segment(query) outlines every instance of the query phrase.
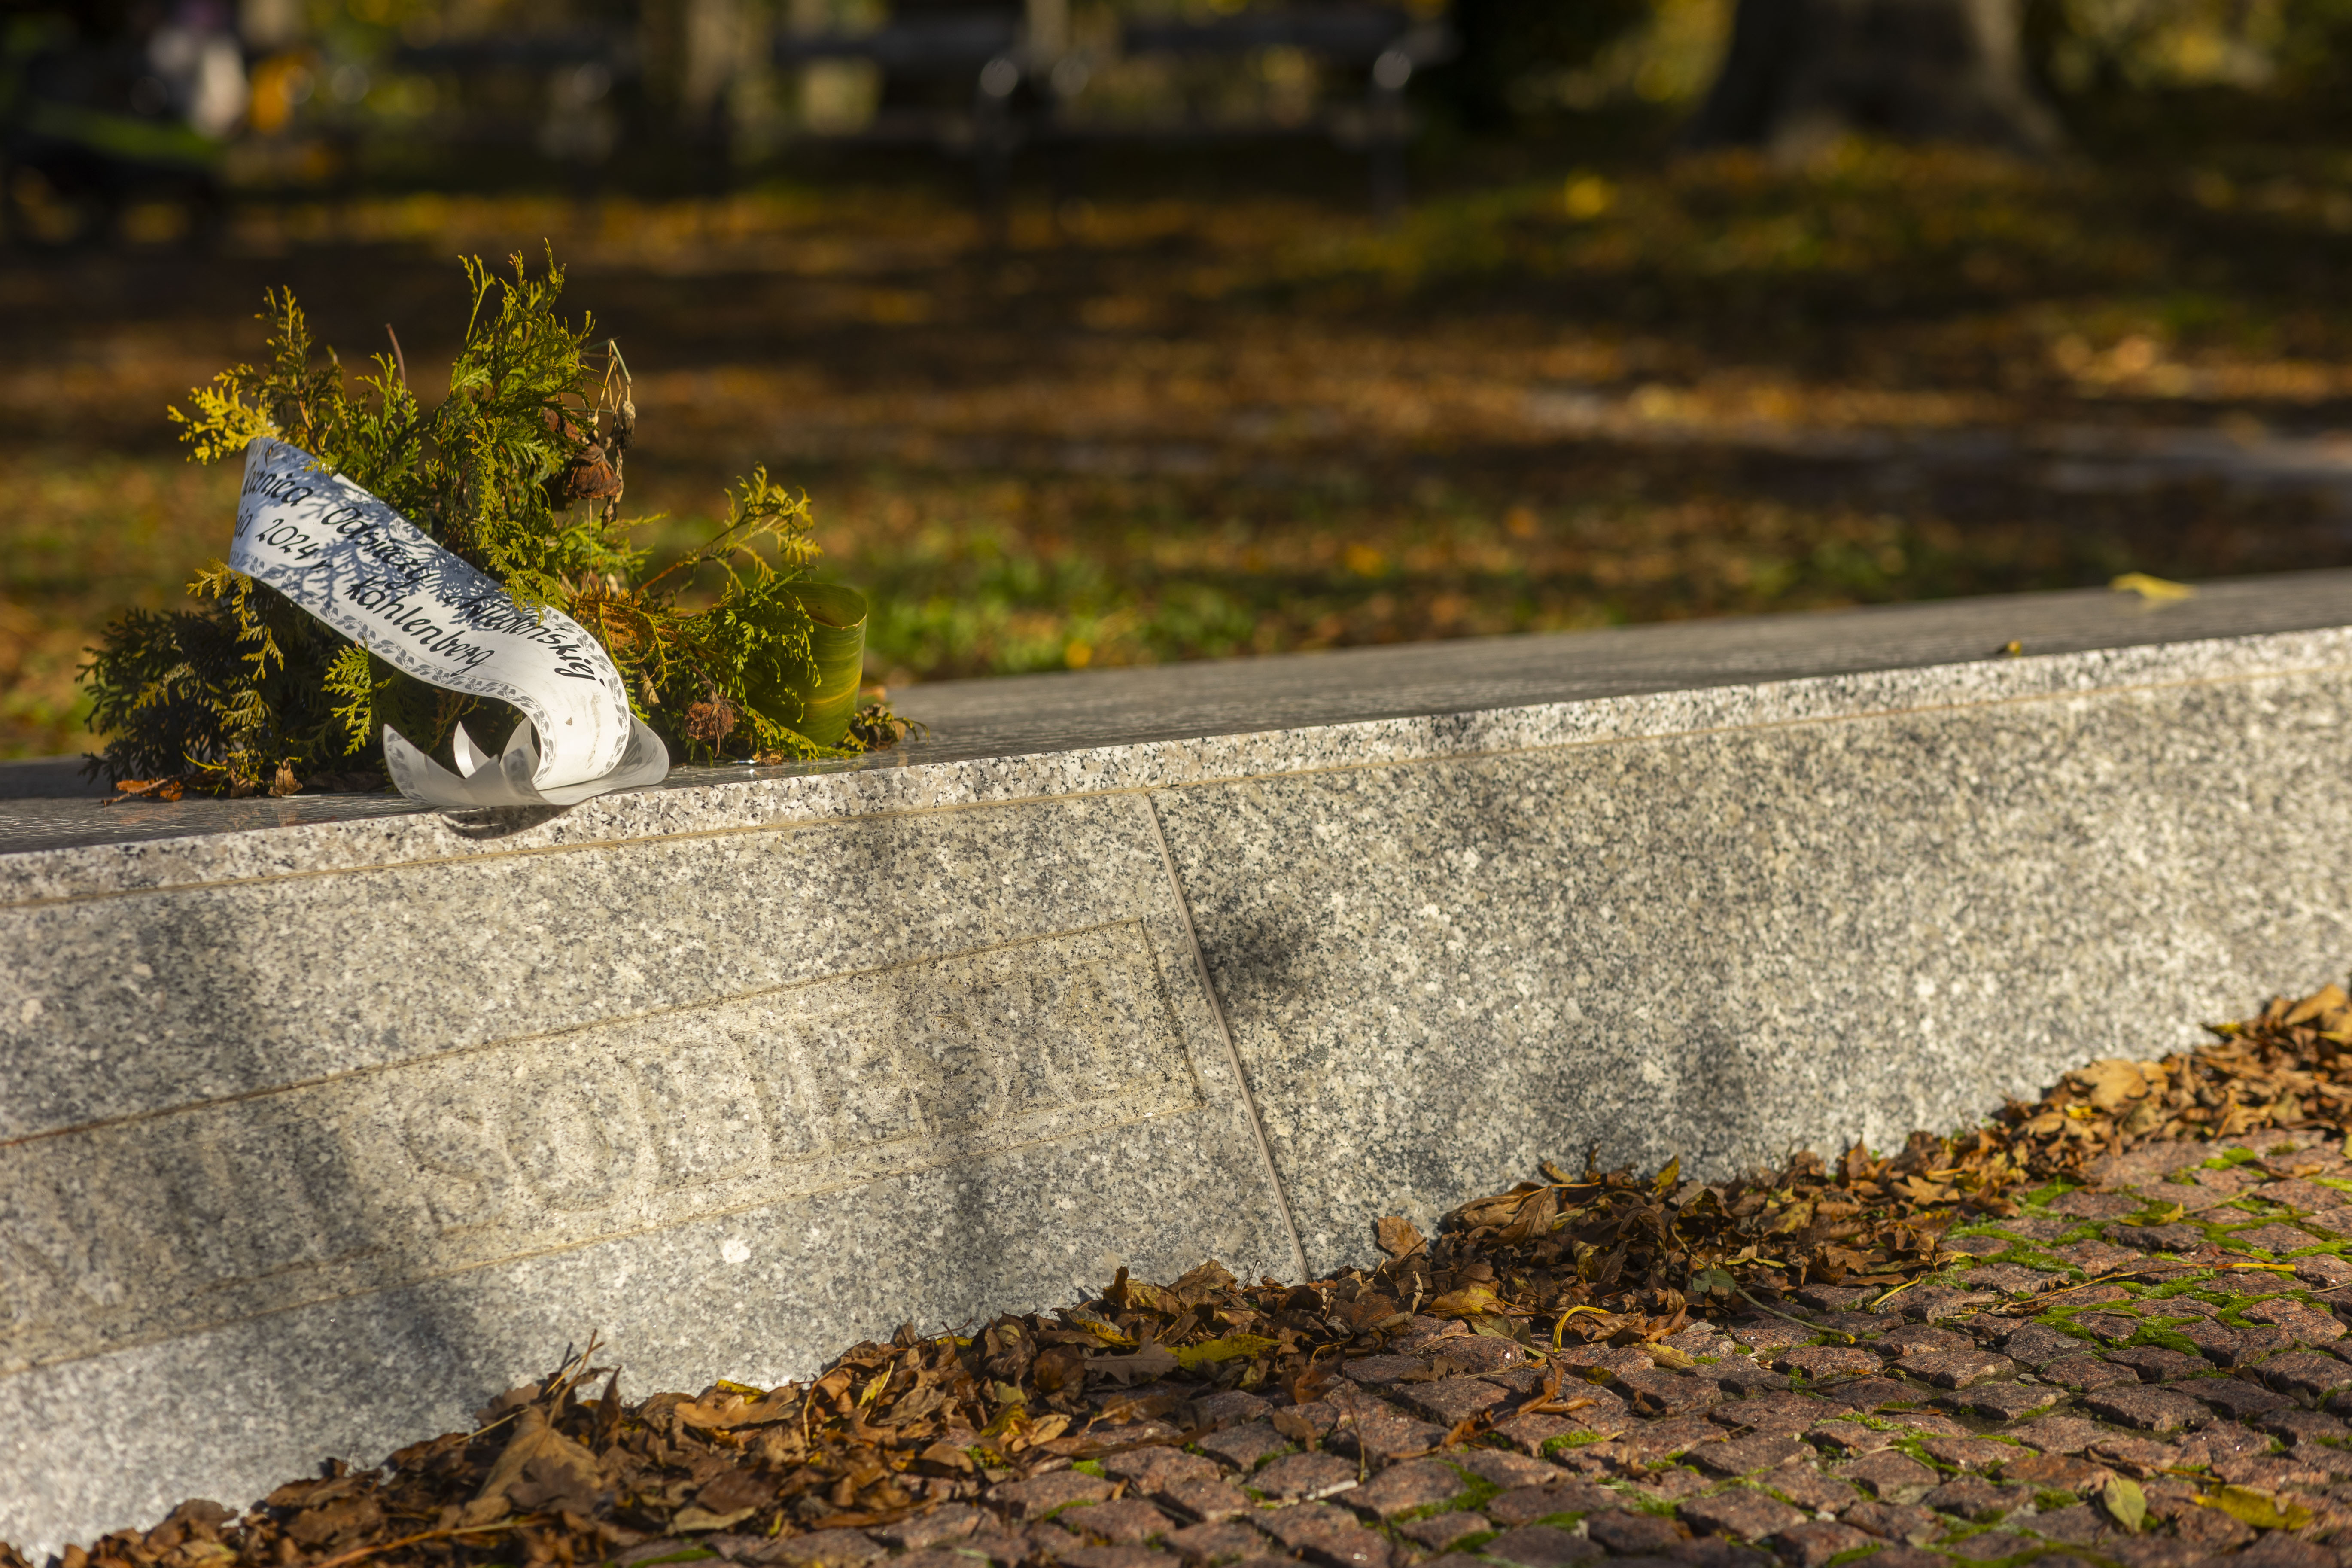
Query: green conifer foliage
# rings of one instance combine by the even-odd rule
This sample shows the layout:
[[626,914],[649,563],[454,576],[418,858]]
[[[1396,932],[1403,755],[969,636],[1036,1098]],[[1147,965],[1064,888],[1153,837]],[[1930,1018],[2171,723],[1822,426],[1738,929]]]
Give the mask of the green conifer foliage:
[[[525,608],[554,605],[600,638],[627,682],[636,711],[680,757],[811,758],[891,743],[909,727],[877,706],[851,715],[837,700],[821,710],[812,604],[835,621],[856,596],[806,582],[815,547],[807,500],[757,471],[733,487],[722,528],[700,548],[656,568],[618,514],[621,468],[635,421],[617,347],[596,348],[592,321],[567,322],[557,311],[564,278],[552,260],[536,276],[516,256],[510,277],[467,260],[473,303],[445,398],[427,409],[394,355],[378,355],[352,390],[333,351],[319,352],[290,291],[267,295],[268,359],[224,371],[172,414],[197,461],[238,460],[253,437],[276,435],[383,499],[444,546],[499,581]],[[194,606],[159,614],[131,609],[111,624],[81,674],[95,700],[90,728],[111,737],[91,767],[110,780],[172,778],[215,794],[287,793],[306,784],[381,782],[381,731],[386,723],[446,760],[456,724],[496,748],[517,716],[502,704],[437,689],[401,673],[264,586],[215,561],[188,585]],[[710,602],[687,609],[680,598],[698,583]]]

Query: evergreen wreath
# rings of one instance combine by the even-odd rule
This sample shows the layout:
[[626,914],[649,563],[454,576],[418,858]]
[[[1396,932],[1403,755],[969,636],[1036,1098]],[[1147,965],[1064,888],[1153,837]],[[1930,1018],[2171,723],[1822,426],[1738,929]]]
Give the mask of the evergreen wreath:
[[[584,314],[575,327],[558,313],[564,276],[551,257],[536,277],[516,255],[509,278],[467,258],[472,304],[445,398],[428,411],[412,387],[396,338],[351,391],[333,349],[319,350],[289,289],[266,294],[267,361],[225,370],[170,414],[198,462],[239,458],[252,438],[274,435],[385,500],[443,546],[499,581],[524,609],[555,606],[602,642],[628,684],[634,710],[679,757],[774,762],[844,755],[897,742],[914,727],[877,702],[857,705],[865,604],[854,591],[808,580],[816,555],[809,501],[757,469],[731,488],[723,524],[703,545],[659,566],[630,534],[656,518],[622,519],[623,468],[636,428],[625,361]],[[130,792],[175,799],[182,788],[234,796],[383,785],[382,730],[387,722],[446,761],[458,722],[494,745],[519,716],[499,701],[440,689],[397,670],[268,589],[215,560],[188,584],[194,606],[159,613],[132,608],[112,622],[79,674],[95,700],[89,727],[110,737],[89,770]],[[697,584],[717,590],[699,608],[680,602]]]

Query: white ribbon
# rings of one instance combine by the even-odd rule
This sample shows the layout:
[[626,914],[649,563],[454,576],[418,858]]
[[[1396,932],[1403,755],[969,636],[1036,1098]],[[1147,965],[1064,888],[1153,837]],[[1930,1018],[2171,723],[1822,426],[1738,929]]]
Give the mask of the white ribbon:
[[229,563],[401,670],[439,688],[508,702],[526,715],[499,755],[484,755],[460,723],[454,735],[454,774],[386,725],[384,755],[394,784],[410,799],[446,809],[510,805],[567,805],[604,793],[657,783],[669,770],[666,745],[631,712],[623,679],[604,648],[578,624],[551,606],[525,611],[498,583],[439,545],[373,494],[322,468],[310,454],[263,437],[251,442]]

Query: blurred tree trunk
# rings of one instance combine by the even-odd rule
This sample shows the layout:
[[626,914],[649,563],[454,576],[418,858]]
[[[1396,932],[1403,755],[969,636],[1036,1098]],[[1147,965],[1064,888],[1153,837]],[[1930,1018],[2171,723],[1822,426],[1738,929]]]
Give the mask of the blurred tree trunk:
[[2031,88],[2023,67],[2018,0],[1739,0],[1727,57],[1691,130],[1699,144],[1754,144],[1799,157],[1845,133],[1862,132],[1914,139],[1961,141],[2031,153],[2052,151],[2063,139],[2056,119]]

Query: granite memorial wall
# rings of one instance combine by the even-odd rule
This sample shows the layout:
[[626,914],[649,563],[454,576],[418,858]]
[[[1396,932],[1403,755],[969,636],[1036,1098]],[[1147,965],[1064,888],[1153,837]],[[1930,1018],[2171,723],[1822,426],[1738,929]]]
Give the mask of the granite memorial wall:
[[[2334,574],[2217,591],[2170,618],[2080,596],[1425,650],[1227,668],[913,691],[934,740],[874,766],[778,775],[709,771],[572,808],[443,816],[319,800],[102,808],[43,784],[0,811],[0,1537],[46,1550],[204,1494],[236,1505],[332,1453],[362,1463],[441,1430],[595,1334],[635,1391],[804,1376],[853,1340],[1069,1301],[1121,1267],[1164,1278],[1213,1255],[1237,1272],[1293,1277],[1368,1260],[1375,1216],[1437,1217],[1552,1156],[1726,1171],[1809,1143],[1953,1125],[2091,1057],[2174,1049],[2273,987],[2339,978],[2352,960],[2334,852],[2352,820],[2352,598]],[[2053,651],[2000,658],[2003,628]]]

